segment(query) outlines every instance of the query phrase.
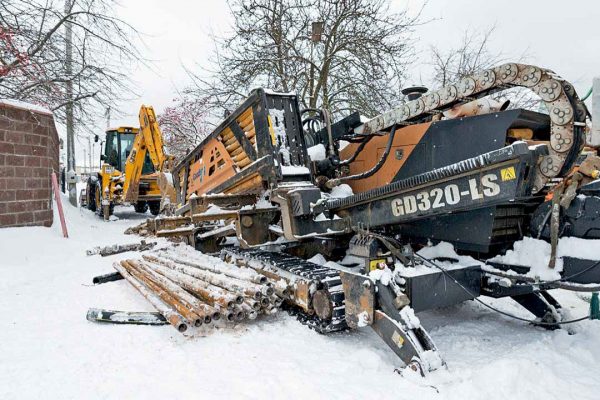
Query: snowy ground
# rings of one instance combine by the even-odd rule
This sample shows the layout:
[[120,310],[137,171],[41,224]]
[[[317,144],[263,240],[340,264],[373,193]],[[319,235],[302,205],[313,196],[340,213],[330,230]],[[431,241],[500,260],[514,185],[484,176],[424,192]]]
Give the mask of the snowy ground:
[[[599,399],[600,391],[597,366],[600,359],[600,321],[587,321],[571,326],[572,336],[567,330],[547,331],[496,314],[473,302],[419,315],[447,361],[448,369],[434,373],[425,378],[397,375],[393,371],[399,364],[395,357],[369,328],[353,333],[322,336],[310,330],[283,313],[231,329],[188,337],[179,334],[172,327],[114,326],[90,323],[84,317],[89,306],[121,310],[151,310],[149,305],[125,280],[91,287],[92,276],[113,271],[110,263],[124,255],[85,257],[85,250],[96,245],[133,242],[138,238],[122,234],[125,228],[146,218],[126,209],[116,209],[120,220],[104,223],[85,210],[78,210],[66,205],[69,239],[61,238],[59,224],[51,228],[18,228],[0,229],[0,313],[2,320],[0,331],[0,399],[140,398],[343,399],[577,399]],[[573,293],[555,292],[555,296],[577,317],[588,313],[586,302]],[[531,317],[508,300],[490,301],[498,307],[525,317]]]

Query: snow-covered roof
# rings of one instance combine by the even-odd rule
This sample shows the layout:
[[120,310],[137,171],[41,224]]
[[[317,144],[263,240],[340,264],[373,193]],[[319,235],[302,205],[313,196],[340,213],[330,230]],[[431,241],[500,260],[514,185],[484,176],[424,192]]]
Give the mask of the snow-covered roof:
[[26,110],[38,113],[49,114],[47,115],[52,115],[52,112],[48,108],[41,106],[14,99],[0,99],[0,105],[4,105],[12,107]]

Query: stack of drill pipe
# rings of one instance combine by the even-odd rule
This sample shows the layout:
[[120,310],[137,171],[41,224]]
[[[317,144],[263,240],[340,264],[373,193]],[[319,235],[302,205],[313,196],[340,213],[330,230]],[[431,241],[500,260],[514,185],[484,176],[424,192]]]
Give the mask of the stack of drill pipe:
[[155,308],[159,312],[165,317],[165,319],[180,332],[185,332],[188,327],[183,317],[173,308],[161,300],[161,298],[150,289],[145,286],[130,274],[126,268],[116,261],[112,266],[143,295]]
[[199,327],[203,322],[210,321],[205,315],[200,315],[200,310],[194,308],[193,302],[191,300],[181,288],[157,277],[141,264],[134,260],[124,260],[119,263],[123,268],[141,284],[158,296],[161,300],[180,315],[185,320],[188,325]]
[[181,264],[215,273],[222,274],[231,277],[250,281],[259,284],[263,284],[267,282],[267,278],[264,274],[260,274],[253,270],[245,268],[243,269],[237,267],[233,265],[224,264],[220,264],[219,267],[211,265],[207,263],[203,263],[202,260],[195,260],[187,254],[184,256],[172,253],[165,249],[163,249],[160,253],[161,258],[166,258],[174,262]]
[[144,254],[140,260],[125,260],[115,264],[115,268],[144,295],[168,321],[182,331],[189,326],[199,326],[221,318],[226,321],[237,322],[244,320],[254,320],[261,314],[270,314],[279,308],[283,300],[277,296],[277,289],[282,283],[274,284],[266,277],[249,268],[241,268],[212,257],[204,258],[186,254],[160,251],[153,254]]
[[232,260],[236,265],[230,264],[214,266],[209,262],[212,257],[190,250],[183,248],[183,254],[179,254],[166,249],[160,249],[160,256],[169,260],[195,268],[202,269],[211,272],[224,274],[224,275],[245,280],[249,279],[256,283],[264,283],[270,279],[270,285],[278,296],[284,298],[288,299],[293,291],[292,287],[296,278],[292,273],[278,269],[274,269],[272,266],[266,265],[257,260],[247,260],[243,258]]
[[275,302],[270,299],[275,296],[273,288],[266,283],[264,276],[258,277],[253,273],[243,273],[239,268],[223,264],[203,268],[190,266],[186,260],[175,257],[167,257],[161,253],[156,255],[144,255],[143,257],[147,265],[158,273],[178,284],[212,306],[219,307],[224,319],[230,321],[239,321],[245,318],[255,319],[260,312],[273,310]]

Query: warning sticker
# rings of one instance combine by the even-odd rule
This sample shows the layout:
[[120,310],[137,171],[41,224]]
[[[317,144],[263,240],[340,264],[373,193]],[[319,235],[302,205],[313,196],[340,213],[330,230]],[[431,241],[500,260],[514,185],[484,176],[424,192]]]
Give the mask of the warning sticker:
[[501,170],[501,180],[504,181],[512,180],[516,179],[516,175],[514,167],[509,167]]
[[404,342],[404,338],[396,331],[394,331],[394,333],[392,335],[392,341],[400,348],[402,347]]

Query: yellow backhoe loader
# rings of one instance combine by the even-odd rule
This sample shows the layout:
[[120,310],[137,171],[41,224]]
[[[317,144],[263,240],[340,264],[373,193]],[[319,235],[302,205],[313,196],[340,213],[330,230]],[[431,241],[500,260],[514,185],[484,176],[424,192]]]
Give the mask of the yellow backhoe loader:
[[[167,171],[172,158],[164,152],[162,133],[158,125],[153,107],[142,105],[139,114],[140,128],[122,127],[107,130],[101,158],[101,171],[95,175],[90,176],[87,183],[83,204],[103,218],[108,220],[116,205],[129,203],[135,207],[136,212],[144,213],[149,209],[152,214],[156,215],[160,212],[161,202],[161,186],[168,186]],[[94,140],[98,142],[98,135]]]

